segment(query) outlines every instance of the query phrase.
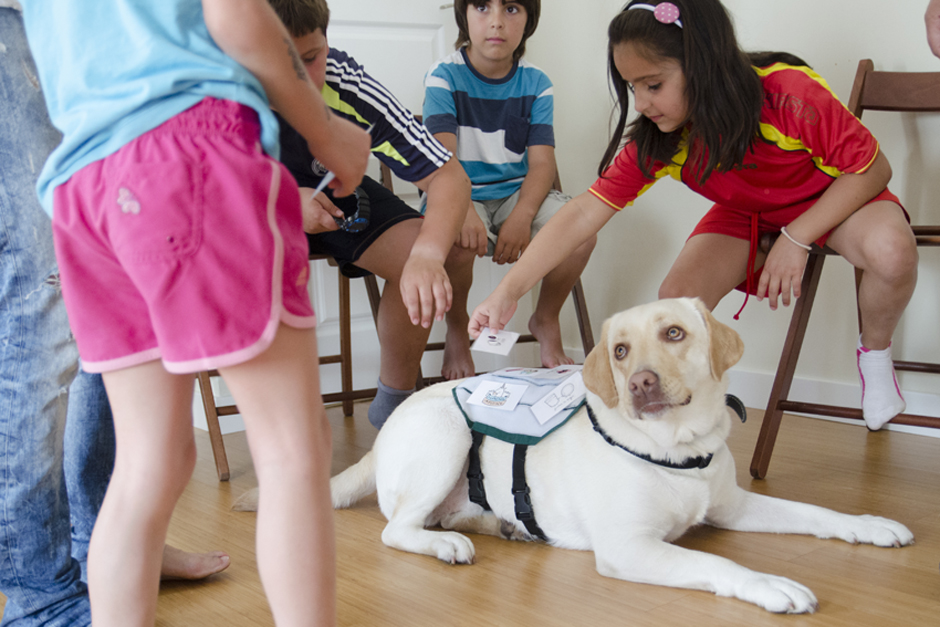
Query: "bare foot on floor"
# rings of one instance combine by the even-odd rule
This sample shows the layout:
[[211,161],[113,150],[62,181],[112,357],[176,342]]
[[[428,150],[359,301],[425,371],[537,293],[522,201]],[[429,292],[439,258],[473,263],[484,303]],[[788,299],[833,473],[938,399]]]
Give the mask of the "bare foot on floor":
[[180,580],[200,580],[226,569],[230,563],[230,557],[223,552],[197,553],[187,552],[169,545],[164,546],[161,574],[161,581]]
[[455,380],[473,376],[476,372],[470,350],[471,343],[467,331],[469,323],[469,316],[464,324],[452,323],[448,320],[441,374],[447,380]]
[[528,327],[539,343],[541,360],[543,367],[552,368],[562,365],[569,365],[575,362],[566,355],[563,349],[559,322],[557,318],[549,321],[537,321],[534,315],[529,320]]

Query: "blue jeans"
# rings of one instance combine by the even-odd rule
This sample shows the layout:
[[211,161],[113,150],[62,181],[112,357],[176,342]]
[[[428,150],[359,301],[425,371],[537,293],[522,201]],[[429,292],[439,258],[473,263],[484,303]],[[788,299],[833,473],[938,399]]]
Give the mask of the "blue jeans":
[[[79,550],[90,534],[113,462],[113,429],[100,376],[80,375],[77,379],[78,359],[59,289],[49,218],[39,206],[34,187],[38,171],[60,138],[48,119],[25,39],[19,12],[0,7],[0,100],[4,105],[0,121],[0,590],[7,598],[1,624],[19,627],[43,625],[67,626],[90,625],[89,603],[80,564],[71,554],[73,529]],[[70,474],[75,520],[71,521],[63,464]],[[88,451],[104,448],[106,453],[98,458],[88,456]],[[75,401],[69,409],[69,390],[74,378]]]

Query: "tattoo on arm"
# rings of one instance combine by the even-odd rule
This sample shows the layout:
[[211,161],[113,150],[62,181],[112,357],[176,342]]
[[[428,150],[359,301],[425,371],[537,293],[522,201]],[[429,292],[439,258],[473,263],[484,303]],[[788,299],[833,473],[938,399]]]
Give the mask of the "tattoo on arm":
[[304,65],[291,41],[285,37],[283,40],[287,46],[289,55],[294,69],[298,79],[304,81],[308,81],[309,78],[304,67]]

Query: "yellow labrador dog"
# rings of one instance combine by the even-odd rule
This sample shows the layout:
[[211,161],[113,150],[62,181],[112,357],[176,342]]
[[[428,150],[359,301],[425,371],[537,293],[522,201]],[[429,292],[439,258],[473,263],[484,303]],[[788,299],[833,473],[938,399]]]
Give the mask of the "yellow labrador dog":
[[[904,525],[879,517],[846,515],[819,507],[750,493],[736,486],[734,460],[725,443],[733,420],[725,404],[726,371],[740,359],[744,347],[736,332],[717,321],[697,298],[658,301],[617,314],[605,322],[600,343],[588,356],[583,372],[589,410],[584,408],[528,452],[525,467],[533,515],[552,546],[593,551],[600,574],[630,581],[712,591],[721,596],[736,597],[775,612],[801,613],[814,611],[818,603],[808,587],[781,577],[752,571],[724,558],[669,544],[695,524],[742,531],[805,534],[888,547],[908,546],[914,538]],[[512,445],[487,436],[479,450],[489,511],[469,500],[467,472],[472,433],[452,397],[453,381],[416,393],[398,408],[378,435],[372,452],[330,482],[334,507],[343,509],[377,489],[380,508],[389,521],[381,536],[385,545],[405,551],[430,555],[450,563],[471,563],[475,556],[473,542],[460,532],[491,534],[513,539],[533,538],[516,516],[512,486]]]

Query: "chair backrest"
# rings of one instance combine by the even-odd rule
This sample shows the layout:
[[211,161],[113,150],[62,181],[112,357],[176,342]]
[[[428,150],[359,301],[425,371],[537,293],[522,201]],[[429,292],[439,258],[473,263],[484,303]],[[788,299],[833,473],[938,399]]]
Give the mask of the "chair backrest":
[[896,111],[903,112],[923,112],[940,111],[940,72],[897,72],[875,71],[873,62],[869,59],[860,61],[848,107],[859,119],[864,110]]
[[[856,117],[861,118],[864,110],[907,112],[940,112],[940,72],[897,72],[875,71],[873,62],[869,59],[860,60],[848,107]],[[918,246],[940,246],[940,227],[916,225],[913,228]]]

